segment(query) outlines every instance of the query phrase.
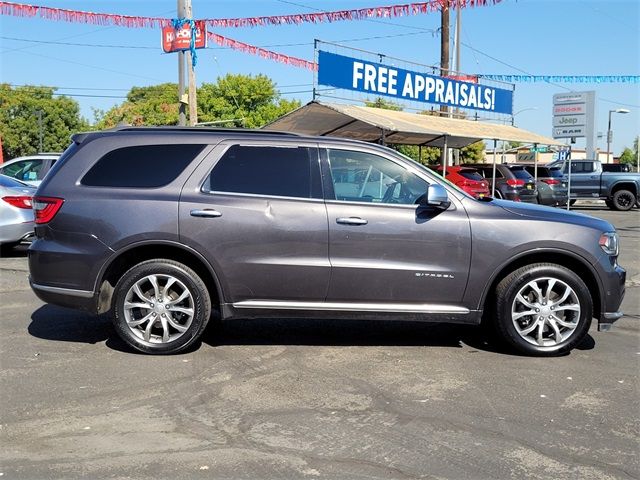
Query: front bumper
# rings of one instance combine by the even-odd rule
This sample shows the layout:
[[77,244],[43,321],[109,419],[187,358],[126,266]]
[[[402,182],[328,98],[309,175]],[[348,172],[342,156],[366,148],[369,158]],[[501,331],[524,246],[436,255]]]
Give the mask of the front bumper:
[[604,257],[603,263],[608,260],[614,262],[612,266],[606,271],[606,275],[600,277],[603,281],[604,293],[601,304],[601,311],[598,320],[598,331],[608,331],[615,322],[624,315],[620,310],[621,305],[625,295],[626,271],[616,263],[615,259]]

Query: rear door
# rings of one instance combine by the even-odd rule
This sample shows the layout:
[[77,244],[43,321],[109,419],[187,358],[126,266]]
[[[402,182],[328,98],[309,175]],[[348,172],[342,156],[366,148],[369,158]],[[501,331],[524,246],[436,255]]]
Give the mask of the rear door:
[[246,142],[224,142],[218,145],[205,161],[196,170],[183,189],[179,209],[180,240],[203,254],[214,267],[223,287],[226,302],[233,303],[255,300],[272,300],[323,301],[326,296],[330,272],[328,256],[328,232],[326,208],[322,196],[317,144],[275,144],[256,141]]
[[330,254],[332,273],[327,302],[341,304],[359,303],[361,310],[381,308],[380,304],[390,305],[390,309],[414,308],[419,311],[439,308],[443,305],[455,305],[461,301],[467,281],[471,250],[470,227],[466,211],[455,199],[448,210],[418,208],[415,201],[428,190],[427,177],[395,160],[364,149],[346,149],[340,146],[323,151],[323,161],[330,181],[325,181],[329,224]]

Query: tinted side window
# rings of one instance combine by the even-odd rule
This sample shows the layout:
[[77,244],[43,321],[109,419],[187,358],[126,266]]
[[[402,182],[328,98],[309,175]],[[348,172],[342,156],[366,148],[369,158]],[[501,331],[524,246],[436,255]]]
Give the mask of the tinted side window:
[[258,146],[252,146],[234,145],[227,150],[223,156],[217,163],[212,171],[205,189],[213,191],[306,198],[321,198],[321,190],[314,185],[319,185],[319,169],[317,159],[317,149],[304,147]]
[[87,173],[83,178],[81,184],[89,186],[124,187],[149,188],[160,187],[168,184],[177,178],[198,154],[204,149],[205,145],[183,144],[184,145],[169,144],[167,145],[150,145],[126,147],[113,150],[102,157]]
[[[481,170],[484,177],[488,179],[492,179],[493,177],[493,168],[491,167],[486,167]],[[496,178],[503,178],[502,174],[498,168],[496,168]]]
[[517,179],[527,180],[532,180],[532,175],[528,173],[525,169],[521,168],[510,168],[511,171]]

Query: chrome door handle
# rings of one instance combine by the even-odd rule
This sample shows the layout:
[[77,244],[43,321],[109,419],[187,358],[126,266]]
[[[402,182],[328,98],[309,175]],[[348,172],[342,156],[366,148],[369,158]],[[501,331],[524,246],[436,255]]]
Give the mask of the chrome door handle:
[[214,218],[221,217],[222,213],[212,209],[203,209],[201,210],[195,209],[190,211],[190,215],[194,217],[199,217]]
[[368,224],[368,221],[364,219],[357,217],[341,217],[336,219],[337,224],[352,225],[364,225]]

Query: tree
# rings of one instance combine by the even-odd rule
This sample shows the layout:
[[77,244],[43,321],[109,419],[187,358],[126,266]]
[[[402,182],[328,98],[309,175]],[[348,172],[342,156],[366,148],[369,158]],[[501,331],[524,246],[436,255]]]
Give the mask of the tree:
[[[136,126],[145,125],[178,125],[179,106],[177,96],[178,85],[173,83],[164,83],[158,85],[142,87],[133,87],[128,94],[126,100],[120,105],[113,107],[103,115],[96,125],[97,129],[113,128],[120,123],[124,123]],[[93,111],[96,116],[101,114],[97,111]]]
[[[203,83],[197,91],[198,105],[198,118],[200,122],[216,122],[229,119],[230,124],[238,124],[251,128],[260,127],[300,106],[300,102],[281,99],[272,80],[264,75],[236,75],[228,74],[213,83]],[[134,125],[178,125],[179,105],[177,95],[178,85],[171,83],[164,84],[145,87],[133,87],[129,93],[125,102],[109,110],[97,124],[97,128],[111,128],[122,122]]]
[[204,83],[198,91],[198,99],[199,121],[204,122],[238,119],[242,125],[249,128],[258,128],[301,106],[298,100],[291,100],[281,99],[273,81],[265,75],[239,75],[228,74],[225,76],[217,79],[216,83]]
[[625,147],[625,148],[621,155],[620,154],[619,163],[623,164],[624,163],[632,165],[636,165],[637,158],[634,152],[634,151],[627,147]]
[[43,140],[42,150],[60,152],[68,147],[71,135],[80,131],[88,129],[88,122],[80,116],[79,104],[74,100],[64,96],[54,97],[55,88],[36,86],[12,87],[7,84],[0,84],[0,135],[2,139],[3,158],[7,160],[19,156],[37,153],[40,149],[40,135],[38,113],[41,111]]
[[478,141],[465,147],[460,150],[460,163],[481,163],[484,158],[485,143],[482,141]]

